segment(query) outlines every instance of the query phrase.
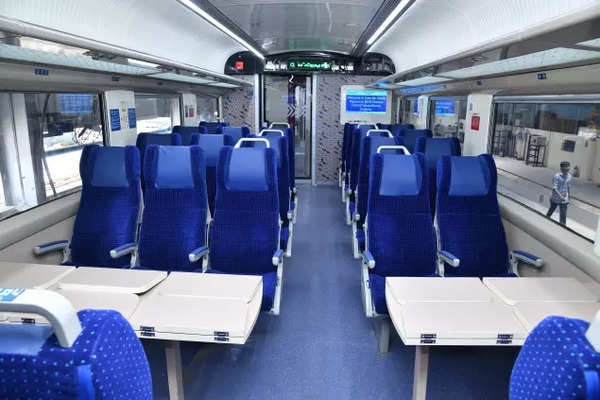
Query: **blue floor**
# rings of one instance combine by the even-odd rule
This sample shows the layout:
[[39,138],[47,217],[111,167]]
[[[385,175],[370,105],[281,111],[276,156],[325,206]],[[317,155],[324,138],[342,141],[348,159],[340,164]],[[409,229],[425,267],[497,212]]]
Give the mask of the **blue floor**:
[[[378,354],[373,328],[364,315],[361,301],[359,261],[352,259],[350,228],[344,224],[343,206],[337,186],[314,187],[300,186],[300,209],[294,237],[293,258],[285,258],[283,293],[280,316],[261,315],[247,344],[243,346],[200,344],[182,344],[184,364],[188,370],[184,380],[186,399],[411,399],[414,347],[404,346],[393,329],[389,354]],[[428,392],[428,399],[506,399],[511,368],[518,353],[518,348],[434,347],[431,353]],[[164,356],[161,341],[145,341],[144,345],[150,361],[156,399],[168,399],[168,394]],[[198,357],[191,359],[198,350]]]

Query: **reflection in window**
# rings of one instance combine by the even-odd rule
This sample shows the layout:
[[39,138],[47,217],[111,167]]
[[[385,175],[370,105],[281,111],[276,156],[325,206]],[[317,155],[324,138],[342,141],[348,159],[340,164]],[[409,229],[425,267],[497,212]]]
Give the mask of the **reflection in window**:
[[199,121],[216,122],[219,120],[218,98],[212,97],[197,96],[197,113]]
[[447,97],[445,98],[433,98],[431,101],[431,114],[430,127],[435,137],[458,137],[461,143],[464,141],[464,132],[467,104],[467,97]]
[[[546,215],[550,209],[553,198],[553,186],[556,174],[560,173],[561,162],[569,162],[571,179],[570,187],[571,191],[566,208],[566,226],[591,240],[594,240],[600,214],[600,103],[572,103],[560,102],[536,103],[524,97],[523,102],[496,102],[495,107],[494,127],[490,147],[498,168],[498,191]],[[560,223],[560,206],[550,217]],[[555,194],[554,201],[558,198]]]
[[180,104],[179,96],[164,96],[154,95],[136,94],[135,99],[137,122],[137,133],[170,133],[173,126],[180,125]]
[[83,147],[87,144],[103,144],[103,138],[98,94],[29,93],[25,94],[13,93],[0,93],[0,174],[2,178],[0,186],[0,218],[18,212],[72,192],[80,187],[79,162]]
[[419,107],[418,102],[418,98],[414,97],[415,98],[406,98],[401,101],[401,124],[412,124],[416,126],[418,119]]

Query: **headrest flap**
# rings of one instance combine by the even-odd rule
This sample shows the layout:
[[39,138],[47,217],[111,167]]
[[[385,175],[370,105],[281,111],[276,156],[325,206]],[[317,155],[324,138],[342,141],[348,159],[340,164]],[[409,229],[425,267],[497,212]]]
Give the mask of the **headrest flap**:
[[97,187],[129,187],[126,165],[127,163],[125,147],[99,147],[96,151],[92,167],[93,172],[92,174],[91,185]]
[[263,192],[269,189],[266,149],[258,148],[235,148],[231,153],[225,183],[226,188],[230,191]]
[[181,144],[181,136],[176,132],[172,134],[162,134],[146,133],[142,133],[138,135],[138,144],[142,144],[143,146],[154,145],[160,145],[164,146],[171,145],[177,145]]
[[425,142],[425,149],[424,153],[425,159],[426,164],[429,169],[436,169],[437,163],[439,156],[444,155],[460,155],[455,153],[455,145],[453,140],[449,138],[424,138]]
[[213,134],[209,135],[199,135],[197,144],[202,148],[204,155],[206,167],[216,167],[218,161],[219,153],[222,147],[225,146],[225,135],[221,134]]
[[488,195],[490,183],[490,173],[483,157],[457,157],[455,156],[450,158],[451,170],[450,183],[448,192],[450,196],[483,196]]
[[159,189],[190,189],[194,187],[194,182],[192,170],[191,147],[185,147],[159,146],[158,149],[155,187]]
[[382,164],[381,181],[379,191],[379,195],[384,196],[415,196],[419,194],[421,187],[423,177],[421,167],[416,156],[401,155],[393,154],[384,154],[378,157],[382,157]]

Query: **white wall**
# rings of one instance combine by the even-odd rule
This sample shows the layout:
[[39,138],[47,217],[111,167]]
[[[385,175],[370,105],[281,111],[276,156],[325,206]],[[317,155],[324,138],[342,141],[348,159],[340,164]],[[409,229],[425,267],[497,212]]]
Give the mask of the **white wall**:
[[[468,97],[467,110],[465,126],[465,137],[463,147],[463,155],[478,155],[483,153],[487,153],[488,141],[490,133],[490,124],[493,95],[489,94],[470,94]],[[479,116],[480,120],[479,126],[479,130],[471,130],[472,117]]]
[[51,29],[129,49],[220,73],[223,73],[224,65],[228,57],[235,52],[245,50],[242,46],[175,0],[42,0],[6,0],[0,2],[0,15]]
[[518,39],[535,32],[556,29],[600,14],[600,0],[417,0],[370,51],[380,52],[389,56],[395,63],[396,71],[400,72],[444,59],[511,36]]
[[200,122],[197,113],[197,98],[195,93],[182,93],[183,113],[183,126],[198,126],[199,122]]
[[416,129],[427,129],[428,120],[429,116],[429,96],[422,95],[417,98],[418,104],[418,113],[414,125]]
[[[133,126],[130,126],[129,115],[132,109],[135,113],[135,100],[133,91],[119,90],[105,91],[105,106],[106,114],[105,118],[106,124],[106,131],[108,132],[109,144],[115,146],[135,145],[137,136],[137,120],[135,126],[131,120]],[[118,125],[117,122],[117,115],[118,117]]]

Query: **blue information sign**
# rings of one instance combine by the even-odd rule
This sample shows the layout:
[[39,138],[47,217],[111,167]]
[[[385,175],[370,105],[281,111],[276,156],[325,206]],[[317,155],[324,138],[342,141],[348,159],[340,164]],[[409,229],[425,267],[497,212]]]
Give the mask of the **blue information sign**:
[[128,117],[129,127],[130,129],[135,128],[136,128],[136,109],[134,108],[128,108]]
[[369,90],[349,90],[346,95],[346,112],[351,113],[362,113],[385,114],[387,109],[387,91]]
[[93,99],[92,95],[86,94],[58,94],[59,109],[61,114],[91,114],[93,111]]
[[454,115],[455,111],[455,104],[453,100],[436,100],[435,105],[435,114],[438,116],[450,116]]
[[119,109],[110,109],[109,113],[110,115],[110,121],[111,131],[115,132],[121,130],[121,126]]
[[0,302],[10,302],[12,301],[21,294],[25,291],[25,289],[15,288],[0,288]]

